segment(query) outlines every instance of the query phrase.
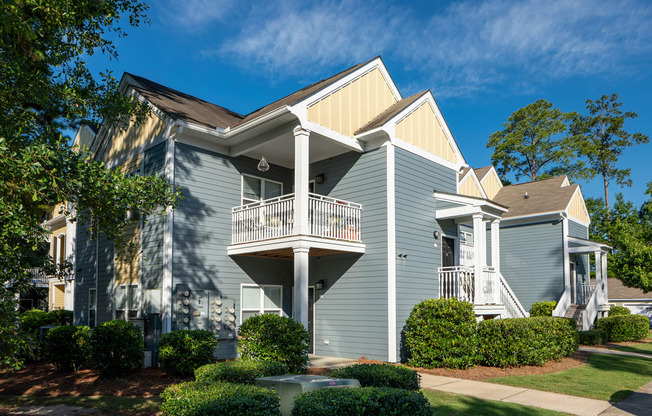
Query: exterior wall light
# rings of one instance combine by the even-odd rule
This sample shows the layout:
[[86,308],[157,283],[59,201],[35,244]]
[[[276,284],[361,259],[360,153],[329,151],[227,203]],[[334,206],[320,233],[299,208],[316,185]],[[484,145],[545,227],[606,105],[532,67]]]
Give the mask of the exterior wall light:
[[315,289],[318,290],[323,290],[324,286],[324,281],[322,280],[320,280],[315,283]]
[[315,178],[315,182],[318,184],[323,184],[325,179],[325,178],[324,174],[317,174]]
[[436,240],[439,239],[440,235],[440,232],[436,230],[433,233],[433,235]]

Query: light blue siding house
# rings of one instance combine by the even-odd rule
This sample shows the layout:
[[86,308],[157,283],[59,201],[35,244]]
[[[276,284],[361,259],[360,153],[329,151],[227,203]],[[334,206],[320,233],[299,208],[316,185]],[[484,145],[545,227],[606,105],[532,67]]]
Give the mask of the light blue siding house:
[[[96,158],[128,173],[161,175],[182,189],[184,197],[178,208],[162,216],[146,218],[130,237],[143,250],[132,262],[117,259],[109,242],[89,239],[84,224],[78,226],[76,278],[75,318],[78,323],[93,324],[112,319],[132,319],[144,328],[149,346],[160,331],[198,328],[212,330],[220,340],[219,356],[235,357],[238,327],[247,317],[268,312],[291,317],[307,326],[314,355],[357,358],[361,356],[392,362],[401,360],[402,333],[412,306],[424,299],[456,296],[474,302],[478,318],[525,316],[530,303],[549,298],[562,299],[558,313],[565,314],[573,302],[567,267],[585,244],[585,230],[566,221],[542,220],[528,225],[508,217],[512,208],[499,196],[507,187],[482,182],[464,159],[430,91],[403,98],[380,58],[375,58],[294,93],[245,116],[137,76],[125,73],[121,83],[124,92],[151,104],[152,114],[147,122],[122,130],[104,124],[91,145]],[[545,240],[564,252],[559,259],[548,259],[536,246]],[[467,193],[469,173],[479,194]],[[542,257],[530,265],[522,258],[534,255]]]

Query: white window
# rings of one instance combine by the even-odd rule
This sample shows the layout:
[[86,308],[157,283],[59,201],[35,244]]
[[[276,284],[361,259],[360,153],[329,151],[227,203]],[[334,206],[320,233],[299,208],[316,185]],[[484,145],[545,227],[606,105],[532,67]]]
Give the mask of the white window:
[[116,295],[115,299],[116,309],[116,319],[121,319],[134,318],[138,317],[140,308],[139,289],[138,284],[133,284],[131,285],[121,285],[116,288]]
[[240,323],[252,316],[268,313],[282,315],[282,286],[278,285],[241,285],[240,319]]
[[89,289],[89,312],[88,325],[90,328],[94,328],[96,324],[96,312],[97,304],[96,289]]
[[460,234],[461,239],[460,243],[468,246],[472,246],[474,245],[473,238],[473,233],[471,232],[461,231]]
[[242,204],[245,204],[262,201],[263,200],[280,196],[283,194],[283,187],[282,183],[256,177],[247,175],[242,175]]

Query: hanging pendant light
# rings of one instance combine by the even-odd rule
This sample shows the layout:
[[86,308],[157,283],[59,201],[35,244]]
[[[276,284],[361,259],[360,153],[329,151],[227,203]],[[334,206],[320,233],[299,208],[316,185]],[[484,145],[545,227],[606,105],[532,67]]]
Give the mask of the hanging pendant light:
[[257,164],[257,169],[262,172],[266,172],[270,167],[264,156],[262,156],[260,161],[258,165]]

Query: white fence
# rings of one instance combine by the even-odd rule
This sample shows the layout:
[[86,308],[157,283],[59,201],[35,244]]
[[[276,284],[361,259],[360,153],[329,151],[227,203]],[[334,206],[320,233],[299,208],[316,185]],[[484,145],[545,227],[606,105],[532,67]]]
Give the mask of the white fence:
[[440,298],[456,298],[463,301],[474,302],[475,297],[474,278],[474,269],[466,266],[453,266],[449,267],[439,267],[439,294]]
[[588,303],[590,298],[591,298],[592,294],[596,288],[596,284],[582,284],[577,287],[577,296],[576,303],[584,305]]
[[[295,234],[294,221],[295,194],[289,194],[262,201],[239,206],[232,209],[232,244],[238,244],[290,236]],[[350,202],[315,194],[309,194],[309,212],[310,232],[312,236],[357,242],[361,242],[360,232],[361,212],[361,204]]]

